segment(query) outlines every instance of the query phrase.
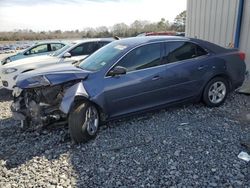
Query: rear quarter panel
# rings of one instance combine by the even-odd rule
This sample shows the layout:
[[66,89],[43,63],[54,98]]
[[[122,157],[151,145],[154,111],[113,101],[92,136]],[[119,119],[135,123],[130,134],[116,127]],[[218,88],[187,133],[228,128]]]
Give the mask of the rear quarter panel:
[[228,78],[230,81],[230,90],[234,90],[242,85],[244,81],[246,68],[245,62],[241,60],[239,56],[237,51],[232,52],[230,51],[226,53],[212,54],[211,54],[206,61],[208,66],[207,67],[203,77],[203,86],[201,89],[202,91],[208,82],[208,81],[217,76],[222,76]]
[[203,73],[201,81],[202,81],[202,87],[200,87],[199,94],[203,93],[203,90],[206,85],[212,78],[217,76],[218,75],[226,75],[226,69],[225,60],[219,56],[215,54],[210,54],[204,62],[205,68],[202,72]]
[[232,88],[230,89],[235,89],[242,85],[244,81],[245,77],[246,67],[246,65],[244,61],[240,59],[240,57],[238,53],[238,51],[235,51],[231,52],[224,54],[221,55],[221,58],[223,58],[225,62],[226,70],[226,71],[229,76],[231,80]]

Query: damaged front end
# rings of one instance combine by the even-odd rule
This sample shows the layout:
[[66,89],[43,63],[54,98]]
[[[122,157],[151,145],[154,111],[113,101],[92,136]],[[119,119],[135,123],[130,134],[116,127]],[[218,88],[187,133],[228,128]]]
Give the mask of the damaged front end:
[[10,110],[12,110],[14,119],[21,120],[23,126],[35,125],[38,126],[43,125],[47,125],[55,122],[59,120],[66,120],[68,113],[76,95],[86,95],[86,91],[83,85],[83,80],[87,79],[89,72],[83,71],[83,70],[71,65],[58,65],[56,66],[32,71],[25,73],[19,75],[16,82],[16,86],[13,91],[14,100]]
[[22,122],[22,126],[28,126],[32,125],[38,127],[47,125],[55,122],[62,121],[66,120],[67,114],[66,114],[60,110],[60,107],[66,92],[68,88],[75,84],[73,83],[68,83],[62,85],[48,86],[32,88],[22,89],[16,87],[13,92],[14,100],[11,109],[13,114],[13,118]]
[[[62,104],[69,106],[68,109],[69,109],[73,102],[78,90],[82,83],[78,81],[78,83],[74,82],[67,83],[62,85],[48,86],[32,88],[22,89],[15,87],[13,91],[14,100],[11,106],[12,113],[15,120],[20,120],[22,128],[31,126],[34,127],[40,127],[44,126],[60,121],[65,121],[67,117],[67,112],[61,110]],[[66,102],[69,98],[69,93],[71,97],[70,102]]]

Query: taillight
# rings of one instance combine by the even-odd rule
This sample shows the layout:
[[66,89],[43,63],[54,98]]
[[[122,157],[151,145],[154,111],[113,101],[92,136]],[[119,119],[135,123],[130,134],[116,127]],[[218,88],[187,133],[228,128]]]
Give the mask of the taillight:
[[239,56],[242,61],[244,61],[246,56],[244,52],[239,52]]

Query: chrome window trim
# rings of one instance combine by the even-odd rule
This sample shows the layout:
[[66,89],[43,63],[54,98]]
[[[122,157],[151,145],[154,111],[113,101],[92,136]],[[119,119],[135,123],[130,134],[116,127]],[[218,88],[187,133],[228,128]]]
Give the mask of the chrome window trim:
[[[201,57],[208,56],[210,55],[209,51],[205,48],[202,47],[198,44],[192,41],[188,40],[170,40],[166,41],[162,41],[150,42],[143,44],[137,46],[133,48],[126,53],[113,64],[108,70],[109,71],[106,71],[104,78],[108,78],[113,76],[107,76],[108,72],[114,68],[119,61],[129,53],[135,49],[149,44],[161,43],[174,42],[189,42],[194,44],[205,50],[207,53],[207,54],[200,56],[192,58],[179,61],[177,61],[161,65],[156,66],[143,69],[131,71],[127,72],[126,74],[132,73],[140,71],[148,70],[149,69],[161,67],[166,66],[170,64],[180,63],[188,60],[195,59],[200,59]],[[164,50],[165,52],[165,49]]]

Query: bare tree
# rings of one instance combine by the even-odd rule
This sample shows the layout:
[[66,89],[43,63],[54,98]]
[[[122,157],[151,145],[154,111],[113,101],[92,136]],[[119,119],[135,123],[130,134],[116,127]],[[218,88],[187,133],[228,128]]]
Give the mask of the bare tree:
[[179,15],[177,15],[174,21],[174,24],[172,26],[173,29],[180,32],[184,32],[185,31],[186,19],[186,11],[181,12]]
[[30,29],[21,30],[16,29],[12,32],[0,32],[0,40],[10,41],[10,40],[14,41],[23,40],[34,40],[53,39],[82,38],[105,37],[110,37],[114,36],[125,37],[137,36],[139,34],[147,32],[155,32],[164,31],[162,32],[171,31],[185,31],[186,11],[184,11],[177,15],[173,24],[170,24],[169,21],[164,18],[157,22],[151,22],[143,20],[136,20],[130,25],[123,23],[118,23],[109,28],[105,26],[101,26],[96,28],[88,27],[81,30],[61,31],[62,30],[49,31],[45,31],[35,32]]

